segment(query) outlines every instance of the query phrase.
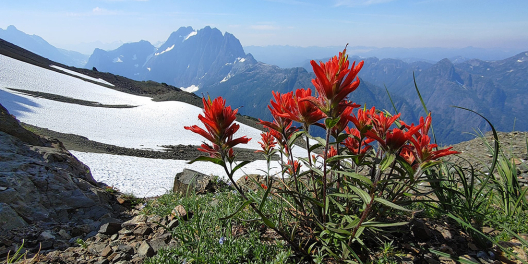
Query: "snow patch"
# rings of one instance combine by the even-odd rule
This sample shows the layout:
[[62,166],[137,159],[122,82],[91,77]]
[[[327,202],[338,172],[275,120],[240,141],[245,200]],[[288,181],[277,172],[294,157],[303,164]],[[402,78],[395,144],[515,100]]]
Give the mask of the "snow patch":
[[516,61],[520,63],[524,62],[524,60],[520,59]]
[[137,60],[137,58],[136,54],[134,54],[132,60]]
[[245,58],[237,57],[234,62],[234,63],[241,62],[245,62]]
[[137,68],[140,66],[137,64],[133,65]]
[[182,42],[188,39],[193,36],[197,35],[197,31],[194,31],[192,32],[186,36]]
[[229,73],[227,76],[223,78],[224,79],[219,82],[221,83],[226,82],[228,80],[232,77]]
[[117,57],[113,59],[113,63],[119,63],[123,62],[120,57]]
[[149,66],[147,69],[150,73],[151,69]]
[[100,78],[97,78],[97,79],[83,74],[70,70],[54,65],[50,65],[50,67],[60,70],[73,75],[78,76],[82,78],[87,79],[105,84],[112,86],[114,86],[114,85]]
[[155,56],[157,56],[169,51],[171,51],[174,47],[175,46],[173,43],[173,45],[169,47],[163,51],[159,53],[155,53]]
[[512,69],[510,70],[506,72],[513,72],[515,70]]
[[[127,193],[131,193],[138,197],[151,197],[161,195],[171,191],[174,183],[174,176],[185,168],[193,170],[209,175],[215,175],[225,179],[225,172],[221,166],[213,165],[207,162],[196,162],[188,165],[186,160],[178,160],[156,159],[114,155],[108,154],[79,152],[77,151],[69,151],[82,162],[90,167],[91,172],[95,180],[99,182],[103,182],[110,186],[114,186],[122,192]],[[258,169],[266,168],[266,161],[262,160],[258,160],[252,162],[236,172],[233,179],[237,180],[246,174],[260,174],[263,172]],[[279,173],[280,166],[277,161],[272,161],[271,166],[272,168],[271,173]]]
[[181,90],[186,92],[191,93],[195,92],[199,90],[199,87],[194,85],[192,85],[186,88],[181,88]]

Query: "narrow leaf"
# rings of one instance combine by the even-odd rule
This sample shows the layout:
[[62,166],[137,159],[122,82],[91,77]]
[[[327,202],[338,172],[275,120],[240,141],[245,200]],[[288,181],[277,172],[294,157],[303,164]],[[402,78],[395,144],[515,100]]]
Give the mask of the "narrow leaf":
[[396,204],[393,203],[384,199],[380,198],[374,198],[375,201],[392,208],[403,211],[412,212],[414,212],[413,211]]
[[371,198],[368,193],[363,190],[362,190],[355,186],[350,186],[349,188],[353,191],[359,196],[360,196],[363,201],[368,204],[369,203],[371,202]]
[[211,162],[220,165],[225,165],[225,163],[222,159],[210,157],[204,156],[200,156],[193,160],[188,162],[188,164],[191,164],[195,162],[200,161]]
[[381,162],[380,167],[381,171],[383,171],[390,167],[396,158],[396,155],[393,153],[389,153],[391,154],[386,155]]
[[247,164],[251,163],[253,161],[243,161],[235,167],[231,172],[231,175],[235,175],[234,174],[237,170],[241,168]]
[[252,200],[248,200],[246,201],[232,214],[222,218],[218,218],[221,220],[224,220],[229,219],[236,215],[236,214],[242,210],[247,206],[253,202]]

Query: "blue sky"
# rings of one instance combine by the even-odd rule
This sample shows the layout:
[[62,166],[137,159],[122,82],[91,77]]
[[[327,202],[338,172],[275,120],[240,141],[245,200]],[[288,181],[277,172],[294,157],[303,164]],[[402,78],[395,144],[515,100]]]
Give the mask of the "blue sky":
[[27,33],[38,35],[57,47],[64,47],[83,42],[99,41],[106,43],[117,41],[128,42],[147,40],[153,43],[166,40],[171,33],[182,26],[191,26],[196,29],[210,26],[235,35],[244,46],[254,45],[329,46],[343,46],[347,43],[352,46],[397,47],[439,47],[460,48],[468,46],[487,48],[499,48],[528,49],[528,0],[518,0],[346,0],[317,1],[313,0],[211,0],[189,1],[167,0],[26,0],[22,1],[0,0],[0,27],[4,29],[10,24]]

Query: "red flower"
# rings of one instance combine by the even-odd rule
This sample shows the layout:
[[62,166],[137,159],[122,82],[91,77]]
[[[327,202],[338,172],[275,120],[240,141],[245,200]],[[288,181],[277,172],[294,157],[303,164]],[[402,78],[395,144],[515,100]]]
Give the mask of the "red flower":
[[384,116],[386,115],[382,112],[378,113],[380,114],[372,114],[371,116],[373,128],[374,132],[380,137],[384,137],[384,136],[388,131],[388,130],[396,120],[400,117],[401,113],[398,113],[397,115],[390,117]]
[[352,155],[360,155],[360,158],[364,156],[368,150],[372,148],[372,146],[368,145],[370,143],[374,141],[374,139],[368,138],[364,139],[361,143],[361,150],[359,150],[360,146],[360,141],[361,139],[359,130],[354,128],[351,129],[347,127],[345,131],[349,136],[343,143],[343,144],[348,150]]
[[378,141],[382,149],[388,152],[392,153],[396,153],[399,149],[403,147],[407,141],[411,139],[414,133],[422,127],[420,126],[412,127],[407,131],[400,130],[399,128],[395,128],[391,130],[386,131],[382,138],[375,131],[371,130],[366,133],[367,136]]
[[409,165],[413,166],[416,159],[416,157],[414,153],[414,147],[411,145],[404,145],[400,152],[400,155]]
[[302,101],[303,99],[311,96],[311,89],[297,89],[294,96],[287,98],[288,107],[283,107],[284,113],[279,113],[278,115],[292,120],[301,123],[305,125],[305,128],[307,128],[321,119],[327,116],[313,104],[307,101]]
[[[428,135],[429,130],[432,122],[431,113],[429,113],[425,120],[422,116],[420,119],[420,129],[414,132],[409,139],[413,146],[412,151],[414,158],[418,161],[421,166],[428,163],[436,160],[441,157],[453,154],[458,154],[459,152],[450,150],[452,147],[440,150],[432,150],[437,148],[437,144],[430,144],[431,139]],[[402,122],[405,127],[412,127],[412,125],[410,126]],[[410,158],[408,154],[406,152],[407,157]]]
[[225,100],[221,97],[212,100],[203,98],[204,111],[204,115],[200,114],[198,117],[205,127],[207,131],[195,125],[189,127],[187,126],[184,128],[205,137],[212,144],[210,145],[204,142],[198,150],[208,153],[211,157],[226,158],[234,158],[232,148],[239,144],[247,144],[251,139],[244,136],[239,138],[233,139],[233,135],[237,132],[240,126],[238,124],[234,123],[238,109],[232,110],[231,106],[225,107]]
[[292,161],[288,161],[287,172],[288,170],[289,175],[293,176],[294,175],[298,173],[301,166],[301,165],[296,159],[293,164],[293,166],[291,162]]
[[261,184],[261,187],[265,190],[268,188],[265,184]]
[[333,147],[335,146],[330,146],[330,148],[327,153],[327,158],[329,158],[333,157],[337,155],[337,150]]
[[359,138],[363,138],[366,132],[372,128],[372,116],[374,116],[376,112],[375,111],[375,107],[372,107],[372,108],[368,110],[364,109],[359,109],[357,113],[357,116],[347,116],[347,117],[356,127],[359,130],[360,134]]
[[332,128],[331,133],[332,136],[337,139],[338,135],[342,132],[347,128],[349,120],[349,118],[348,118],[352,113],[353,109],[356,108],[360,107],[360,105],[354,103],[348,102],[347,103],[340,115],[340,118],[336,125]]
[[281,147],[285,149],[286,153],[288,151],[287,141],[291,136],[297,129],[294,127],[292,127],[292,120],[288,118],[281,116],[291,110],[291,106],[288,102],[292,96],[292,92],[282,95],[280,93],[272,91],[275,100],[270,100],[271,106],[268,107],[274,119],[273,122],[264,121],[259,119],[261,124],[269,129],[269,132],[274,136]]
[[258,150],[254,152],[262,152],[266,155],[270,155],[270,154],[275,146],[276,146],[276,142],[274,137],[272,133],[268,131],[269,132],[264,132],[260,134],[262,138],[262,142],[258,142],[261,146],[262,150]]
[[325,63],[321,62],[318,65],[313,59],[311,62],[316,78],[311,81],[316,88],[319,98],[310,97],[303,99],[310,101],[329,117],[335,118],[341,113],[338,111],[334,111],[345,98],[359,86],[360,81],[356,76],[364,64],[362,60],[357,66],[353,63],[349,70],[349,66],[348,55],[346,55],[346,47],[341,54],[341,52],[339,53],[339,57],[335,56]]

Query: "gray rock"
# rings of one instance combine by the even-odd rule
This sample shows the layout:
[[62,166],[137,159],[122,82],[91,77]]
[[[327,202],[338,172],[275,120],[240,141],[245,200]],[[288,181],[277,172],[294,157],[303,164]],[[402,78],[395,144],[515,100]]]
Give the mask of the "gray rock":
[[50,230],[45,230],[47,231],[43,231],[39,236],[39,240],[41,241],[50,240],[55,240],[56,237],[54,236]]
[[185,195],[189,195],[193,193],[201,193],[214,192],[222,185],[226,185],[221,181],[217,181],[215,177],[206,175],[199,172],[188,169],[184,169],[182,172],[178,173],[175,177],[173,188],[173,192],[180,193]]
[[93,178],[88,167],[75,158],[58,140],[42,138],[23,128],[14,117],[10,115],[4,107],[0,105],[0,168],[0,185],[2,189],[0,193],[0,223],[0,231],[7,231],[11,229],[36,223],[49,224],[57,224],[71,222],[80,222],[85,219],[96,220],[107,213],[114,215],[119,212],[113,210],[109,202],[112,196],[104,191]]
[[144,256],[151,257],[155,254],[154,249],[150,246],[148,242],[144,241],[143,241],[140,246],[138,250],[138,254]]
[[26,221],[24,221],[24,219],[18,215],[16,211],[11,208],[8,204],[4,203],[0,203],[0,225],[2,226],[0,229],[5,229],[9,230],[11,229],[23,227],[27,225]]
[[99,233],[107,235],[112,235],[118,232],[121,228],[121,224],[112,222],[110,222],[102,225],[99,230]]

